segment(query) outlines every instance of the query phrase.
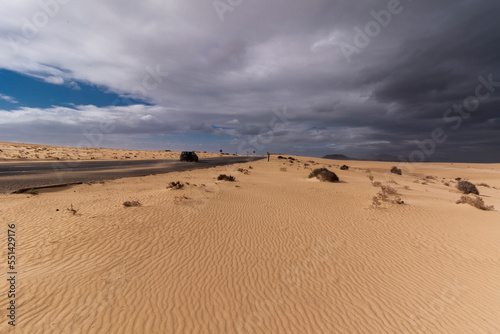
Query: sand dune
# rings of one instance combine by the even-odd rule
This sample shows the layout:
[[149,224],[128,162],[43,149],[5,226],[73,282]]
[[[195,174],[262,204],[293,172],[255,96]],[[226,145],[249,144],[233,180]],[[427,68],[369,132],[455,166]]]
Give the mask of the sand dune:
[[[39,195],[0,195],[2,226],[16,222],[19,260],[18,311],[17,333],[496,333],[500,332],[500,242],[500,165],[450,164],[422,164],[403,172],[402,176],[386,173],[393,164],[377,162],[343,162],[297,157],[300,162],[284,162],[273,157],[270,162],[262,161],[246,164],[128,179],[78,186],[57,191],[40,191]],[[483,211],[466,204],[455,204],[460,194],[454,187],[457,177],[489,185],[478,187],[485,202],[496,207],[495,211]],[[368,176],[394,188],[405,204],[383,201],[378,208],[371,200],[381,188],[371,185]],[[333,184],[306,179],[311,168],[326,167],[337,173],[342,182]],[[179,180],[186,184],[182,190],[167,189],[168,182]],[[220,173],[235,175],[236,182],[216,181]],[[123,201],[139,201],[143,206],[123,208]],[[1,306],[8,303],[4,281],[0,301]],[[0,321],[0,333],[8,332],[7,320]],[[338,166],[346,163],[352,168],[342,172]],[[237,168],[248,169],[248,174],[240,173]],[[6,259],[6,247],[2,247],[2,257]]]
[[[165,159],[178,159],[180,152],[174,151],[155,151],[129,150],[86,147],[80,148],[31,144],[14,143],[4,142],[0,142],[0,161],[25,160],[116,160],[114,159],[123,160],[127,159],[134,160]],[[220,156],[220,154],[199,152],[198,155],[200,158],[204,158]]]

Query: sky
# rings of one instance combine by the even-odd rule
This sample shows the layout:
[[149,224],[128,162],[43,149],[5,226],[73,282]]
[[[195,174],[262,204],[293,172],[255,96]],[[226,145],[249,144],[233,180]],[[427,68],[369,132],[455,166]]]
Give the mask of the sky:
[[383,1],[359,0],[199,0],[181,1],[159,0],[130,1],[126,0],[27,0],[23,1],[1,0],[0,8],[0,141],[61,145],[163,150],[192,150],[218,152],[264,154],[268,152],[320,157],[327,154],[342,154],[355,158],[377,159],[386,158],[412,162],[427,161],[500,162],[500,2],[493,0],[388,0]]

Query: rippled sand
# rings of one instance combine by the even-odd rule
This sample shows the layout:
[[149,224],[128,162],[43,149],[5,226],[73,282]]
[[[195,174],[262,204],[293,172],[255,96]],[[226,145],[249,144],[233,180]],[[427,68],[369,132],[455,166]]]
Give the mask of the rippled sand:
[[[466,333],[500,333],[500,180],[500,165],[448,164],[422,164],[411,171],[404,169],[402,176],[386,173],[393,164],[372,162],[344,162],[296,157],[301,162],[288,163],[273,157],[270,163],[264,160],[248,164],[128,179],[78,186],[57,191],[41,191],[39,195],[0,195],[0,215],[4,233],[1,255],[6,260],[6,225],[13,222],[17,224],[18,284],[16,333]],[[483,211],[466,204],[455,204],[460,195],[454,187],[456,176],[489,185],[478,187],[486,204],[496,206],[495,211]],[[384,201],[375,208],[371,200],[381,189],[370,184],[369,175],[383,184],[393,187],[405,205]],[[326,167],[338,174],[342,182],[334,184],[307,179],[311,168]],[[190,182],[181,190],[166,189],[169,181]],[[0,305],[7,305],[6,281],[0,285]],[[220,173],[235,175],[236,182],[216,181]],[[123,208],[123,201],[140,201],[141,207]],[[5,314],[0,324],[0,333],[9,331]],[[345,163],[352,167],[346,172],[337,167]],[[248,169],[248,174],[240,173],[237,168]]]

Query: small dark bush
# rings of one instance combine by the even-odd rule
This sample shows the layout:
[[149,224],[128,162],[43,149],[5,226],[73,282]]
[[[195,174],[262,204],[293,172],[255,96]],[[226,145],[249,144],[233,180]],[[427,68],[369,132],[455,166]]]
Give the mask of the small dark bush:
[[184,185],[182,182],[178,181],[176,182],[172,181],[172,183],[171,181],[167,187],[167,189],[181,189],[185,186]]
[[217,180],[221,180],[228,181],[232,182],[235,181],[235,177],[231,176],[232,175],[220,174],[217,178]]
[[344,165],[339,168],[342,170],[348,170],[349,168],[349,166],[345,165]]
[[123,206],[128,207],[139,207],[142,205],[137,201],[127,201],[123,203]]
[[402,170],[398,168],[395,166],[393,166],[390,171],[391,173],[395,174],[402,175]]
[[292,157],[288,157],[289,160],[295,161],[296,159]]
[[324,182],[339,182],[339,179],[337,175],[333,172],[332,172],[325,168],[319,168],[314,170],[310,173],[309,178],[311,178],[315,177]]
[[477,189],[475,185],[467,181],[459,181],[456,187],[457,187],[457,189],[461,191],[465,194],[474,194],[479,195],[479,191]]
[[461,181],[463,179],[459,177],[458,177],[454,179],[457,181]]
[[286,159],[286,158],[282,156],[279,156],[276,158],[281,159]]
[[249,174],[249,171],[247,169],[239,168],[238,167],[238,172],[240,172],[244,174]]

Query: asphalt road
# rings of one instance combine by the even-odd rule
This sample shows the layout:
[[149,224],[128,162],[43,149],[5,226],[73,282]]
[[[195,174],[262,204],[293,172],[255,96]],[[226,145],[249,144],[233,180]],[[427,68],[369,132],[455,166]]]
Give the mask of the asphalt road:
[[100,181],[128,177],[143,176],[147,175],[214,167],[239,163],[243,163],[263,159],[263,157],[234,157],[224,157],[201,159],[198,163],[192,162],[181,162],[177,160],[130,160],[108,161],[67,161],[45,162],[18,162],[0,163],[0,193],[10,193],[20,189],[71,183]]

